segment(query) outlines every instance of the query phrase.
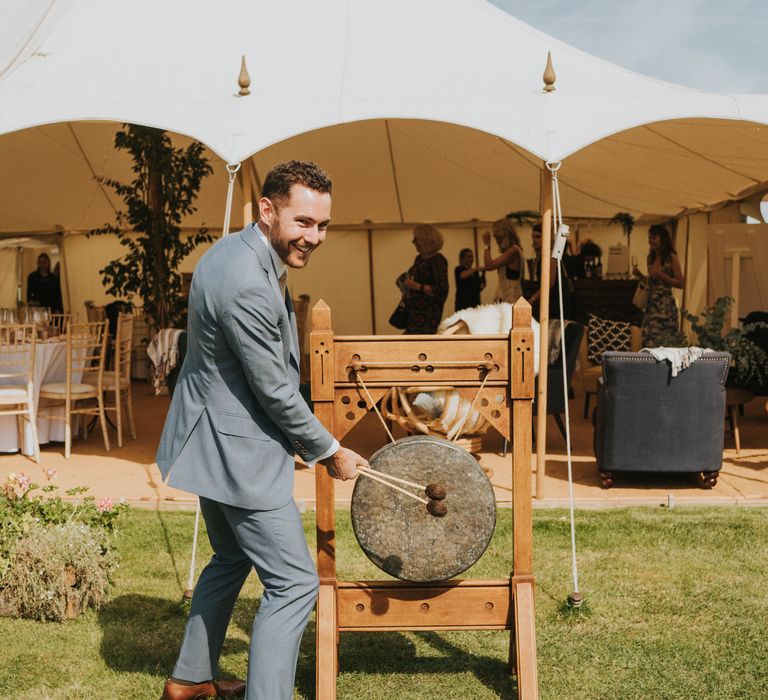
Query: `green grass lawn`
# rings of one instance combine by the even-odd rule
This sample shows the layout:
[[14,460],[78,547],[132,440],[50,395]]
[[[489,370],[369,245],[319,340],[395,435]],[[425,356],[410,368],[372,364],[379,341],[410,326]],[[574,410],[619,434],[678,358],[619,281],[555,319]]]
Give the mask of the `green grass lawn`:
[[[629,509],[577,513],[581,589],[587,602],[578,613],[564,606],[570,587],[568,519],[564,511],[536,510],[534,519],[538,662],[541,697],[547,699],[768,699],[768,509],[723,508]],[[157,699],[174,663],[187,610],[179,600],[186,581],[193,514],[134,511],[123,520],[118,538],[121,566],[111,600],[99,611],[91,611],[66,625],[0,618],[0,697],[16,699],[105,700],[114,698]],[[514,684],[506,673],[509,634],[501,632],[464,633],[373,633],[341,635],[339,697],[348,699],[515,698]],[[258,580],[252,575],[236,607],[221,663],[222,676],[244,676],[246,668],[248,634],[259,596]],[[511,512],[502,509],[492,547],[465,577],[503,577],[509,573],[511,557]],[[339,512],[339,573],[341,578],[383,578],[356,546],[347,513]],[[297,698],[314,698],[314,624],[312,620],[304,640],[297,676]],[[313,514],[304,516],[309,539],[314,539]],[[201,564],[210,554],[206,541],[200,553]]]

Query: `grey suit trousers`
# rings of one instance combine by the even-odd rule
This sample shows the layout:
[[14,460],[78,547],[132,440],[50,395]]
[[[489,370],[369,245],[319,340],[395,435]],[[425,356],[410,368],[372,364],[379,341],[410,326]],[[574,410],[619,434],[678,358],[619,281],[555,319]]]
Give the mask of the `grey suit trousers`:
[[202,497],[200,503],[214,555],[203,571],[196,586],[178,660],[173,675],[177,678],[199,683],[216,676],[222,646],[235,602],[251,568],[255,568],[264,587],[261,603],[253,624],[250,648],[246,700],[290,700],[293,696],[295,672],[301,638],[316,599],[318,587],[318,576],[306,542],[299,513],[294,501],[279,509],[255,511],[224,504]]

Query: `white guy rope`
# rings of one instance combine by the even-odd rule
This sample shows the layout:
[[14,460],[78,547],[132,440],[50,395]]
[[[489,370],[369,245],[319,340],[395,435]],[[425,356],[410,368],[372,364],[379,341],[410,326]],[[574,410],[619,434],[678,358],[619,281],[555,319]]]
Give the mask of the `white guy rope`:
[[184,594],[184,599],[191,599],[193,588],[194,590],[194,578],[196,558],[196,552],[199,528],[200,510],[200,501],[198,497],[196,504],[196,509],[195,518],[193,539],[191,556],[187,588]]
[[565,341],[565,330],[563,309],[562,272],[561,258],[564,250],[564,239],[567,235],[567,228],[563,229],[562,213],[557,172],[562,164],[559,162],[546,164],[552,175],[554,229],[557,237],[553,249],[552,256],[557,262],[560,327],[561,353],[565,415],[568,484],[569,488],[569,504],[573,590],[570,598],[571,603],[575,608],[581,605],[582,597],[579,590],[576,545],[572,464],[572,453],[568,391],[567,363]]
[[237,173],[241,166],[240,162],[235,164],[227,164],[226,168],[228,175],[228,185],[223,230],[221,235],[225,236],[229,235],[231,212],[233,196],[234,183]]

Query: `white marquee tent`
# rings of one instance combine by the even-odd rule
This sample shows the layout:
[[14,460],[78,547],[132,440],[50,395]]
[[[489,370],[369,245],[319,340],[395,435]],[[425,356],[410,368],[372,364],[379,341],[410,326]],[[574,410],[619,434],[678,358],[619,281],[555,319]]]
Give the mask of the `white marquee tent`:
[[[416,0],[411,2],[238,0],[227,3],[69,0],[0,0],[3,16],[9,18],[0,35],[0,134],[5,134],[2,163],[4,180],[15,185],[0,203],[0,230],[49,228],[54,221],[69,229],[92,225],[86,214],[95,192],[72,213],[55,201],[58,220],[44,203],[51,186],[18,190],[50,165],[50,176],[60,182],[73,158],[86,180],[119,160],[108,155],[110,126],[71,123],[96,120],[154,125],[201,140],[225,162],[239,162],[255,153],[262,164],[293,151],[314,152],[338,179],[336,222],[493,219],[507,209],[537,208],[540,161],[566,159],[563,198],[573,216],[610,216],[619,210],[667,216],[737,198],[768,181],[767,96],[706,93],[653,80],[602,61],[531,28],[483,0]],[[239,98],[236,78],[244,55],[252,78],[251,95]],[[541,77],[550,50],[557,74],[556,91],[544,93]],[[16,211],[25,198],[40,215]],[[438,180],[431,192],[423,184]]]
[[[416,0],[412,2],[235,0],[219,6],[201,2],[96,2],[92,0],[0,0],[0,101],[0,234],[13,235],[52,231],[83,232],[112,219],[119,202],[93,176],[128,177],[130,164],[112,148],[114,132],[123,121],[159,126],[206,143],[218,167],[201,192],[198,213],[185,223],[221,227],[226,179],[222,161],[236,162],[252,155],[256,181],[273,162],[289,157],[313,158],[324,165],[335,179],[334,223],[362,230],[372,225],[397,228],[421,221],[465,223],[448,257],[472,241],[471,220],[489,221],[509,211],[539,209],[542,159],[565,159],[560,175],[567,217],[610,217],[620,210],[657,219],[720,208],[727,201],[760,196],[768,187],[768,97],[706,93],[643,77],[588,55],[522,23],[483,0]],[[376,271],[388,279],[410,258],[405,232],[379,244]],[[87,251],[98,263],[111,258],[105,241],[71,243],[70,262]],[[250,96],[236,96],[241,55],[246,57],[252,80]],[[550,50],[557,75],[554,92],[543,92],[542,74]],[[378,316],[385,316],[397,292],[388,280],[378,297]],[[688,298],[704,301],[700,279]],[[233,226],[240,224],[242,208],[236,200]]]
[[[0,234],[85,231],[112,219],[117,201],[93,176],[127,177],[129,164],[111,146],[116,123],[129,122],[159,127],[204,142],[219,161],[216,174],[205,183],[198,214],[186,224],[219,227],[224,206],[225,177],[223,162],[251,161],[254,185],[272,162],[290,157],[317,159],[335,177],[334,221],[348,230],[314,267],[323,279],[305,284],[342,303],[353,290],[369,286],[372,298],[368,327],[394,303],[393,284],[373,302],[374,277],[384,269],[388,280],[413,256],[405,236],[381,236],[383,243],[351,234],[375,228],[403,229],[418,221],[451,222],[457,230],[447,254],[471,242],[473,220],[493,220],[509,211],[540,208],[543,161],[562,160],[561,187],[566,216],[605,219],[622,210],[651,219],[687,216],[690,235],[694,212],[717,210],[733,200],[753,209],[768,186],[768,96],[709,93],[653,80],[595,58],[526,25],[483,0],[326,0],[237,0],[214,4],[198,0],[175,1],[0,0],[0,102]],[[688,236],[685,247],[690,307],[704,302],[706,248],[696,247]],[[68,257],[108,255],[97,238],[68,246]],[[345,260],[368,257],[376,246],[369,271],[346,266],[346,276],[332,275],[341,254]],[[237,79],[242,55],[248,63],[251,95],[238,97]],[[550,51],[557,76],[554,91],[543,91],[542,74]]]

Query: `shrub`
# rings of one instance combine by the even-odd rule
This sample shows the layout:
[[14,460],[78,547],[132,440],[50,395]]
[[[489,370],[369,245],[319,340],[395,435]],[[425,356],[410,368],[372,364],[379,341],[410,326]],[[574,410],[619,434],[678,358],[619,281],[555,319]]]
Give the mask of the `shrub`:
[[106,598],[117,563],[104,530],[93,529],[81,522],[74,522],[53,526],[36,523],[18,540],[0,591],[1,606],[5,613],[15,616],[44,620],[61,621],[74,617],[82,610],[91,606],[98,608]]
[[768,354],[759,346],[747,337],[754,330],[765,327],[763,323],[753,323],[731,328],[724,333],[729,310],[733,299],[729,297],[719,297],[713,306],[707,308],[698,316],[684,311],[684,317],[690,322],[692,330],[697,334],[698,346],[731,353],[734,372],[730,379],[737,384],[746,384],[753,381],[762,384],[768,380]]
[[[109,498],[98,502],[82,487],[67,490],[66,495],[76,500],[68,501],[56,495],[58,488],[51,483],[41,488],[25,474],[11,474],[0,491],[0,613],[43,619],[59,620],[74,616],[89,605],[98,606],[107,592],[112,573],[118,563],[110,542],[117,520],[128,507],[124,504],[113,505]],[[55,475],[55,469],[44,472],[50,481]]]

